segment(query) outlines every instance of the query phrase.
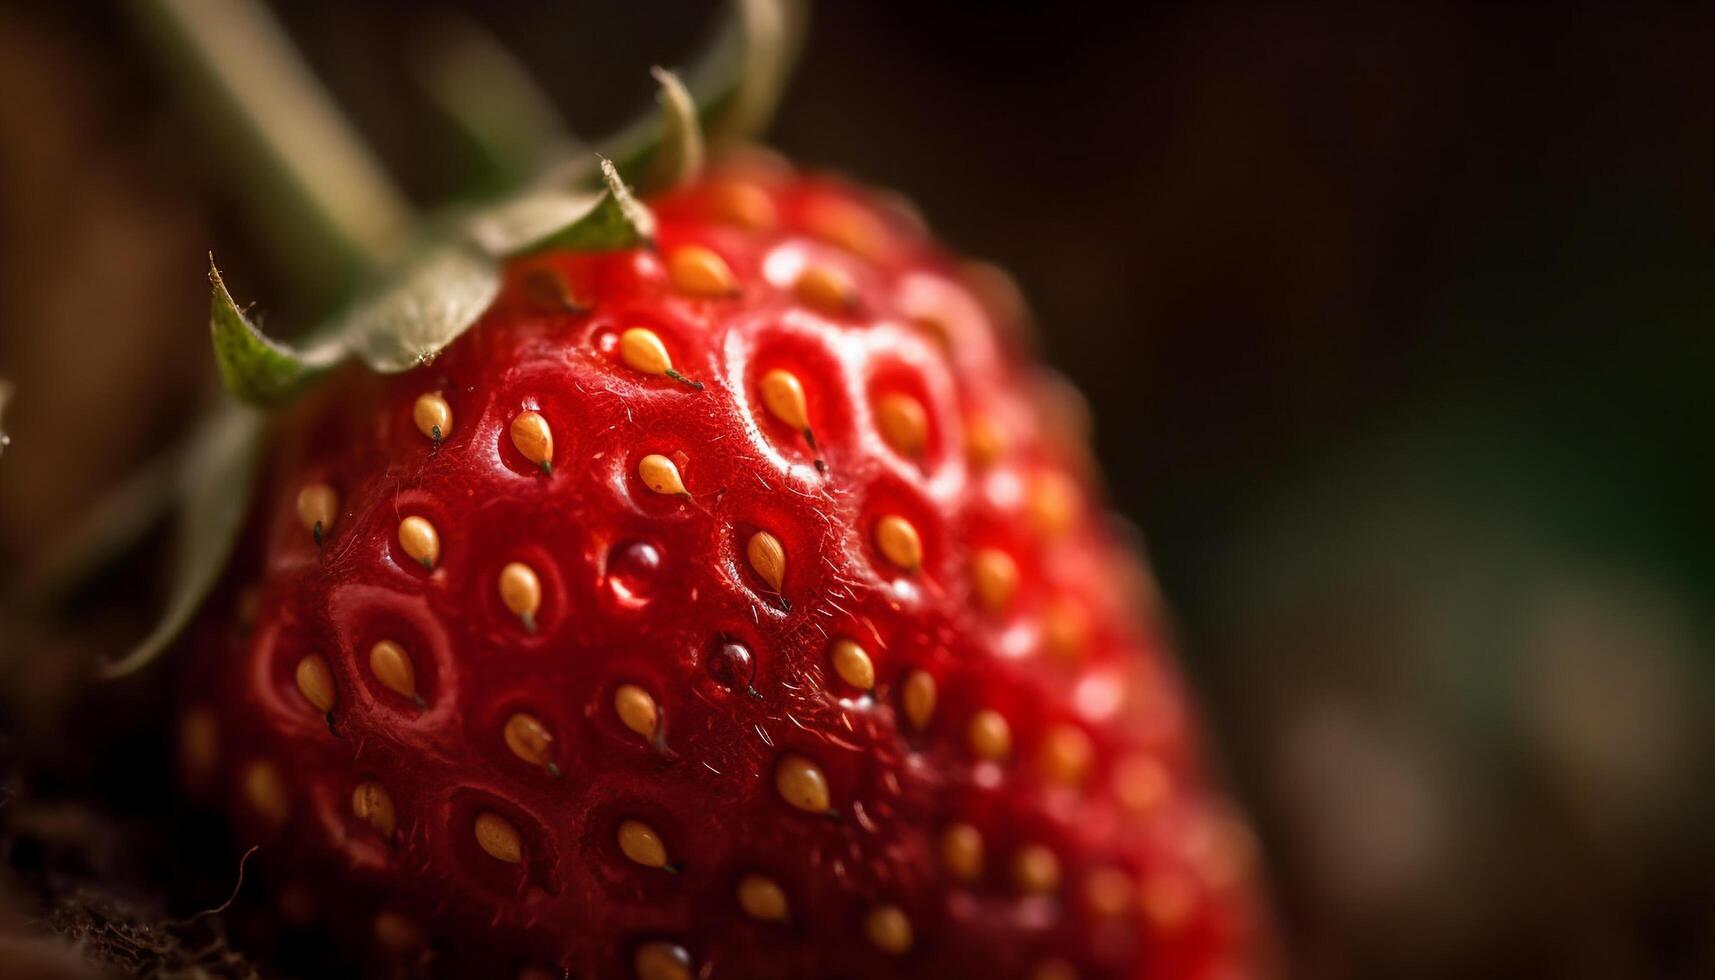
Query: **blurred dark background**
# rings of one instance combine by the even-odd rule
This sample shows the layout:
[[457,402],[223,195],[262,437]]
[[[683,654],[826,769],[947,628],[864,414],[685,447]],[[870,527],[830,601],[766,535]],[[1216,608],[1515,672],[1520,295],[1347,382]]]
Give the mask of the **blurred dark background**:
[[[1715,8],[1683,6],[1254,7],[865,1],[822,3],[771,140],[792,157],[907,193],[950,244],[1012,270],[1036,309],[1043,354],[1089,397],[1113,506],[1143,530],[1232,783],[1256,814],[1295,971],[1304,977],[1715,977],[1715,505],[1715,420],[1710,333],[1715,313]],[[0,479],[0,580],[10,580],[80,513],[183,424],[207,390],[205,251],[284,325],[301,313],[226,169],[114,8],[0,3],[0,375],[21,382]],[[576,131],[599,135],[652,98],[647,65],[684,61],[711,17],[705,3],[453,2],[521,55]],[[444,200],[471,175],[412,81],[403,55],[427,5],[298,0],[276,6],[312,61],[416,201]]]

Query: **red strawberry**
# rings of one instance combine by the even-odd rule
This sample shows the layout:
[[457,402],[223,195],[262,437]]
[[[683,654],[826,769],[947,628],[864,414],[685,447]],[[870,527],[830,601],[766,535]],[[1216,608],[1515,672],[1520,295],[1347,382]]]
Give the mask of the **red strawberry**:
[[386,377],[353,368],[288,414],[269,459],[253,544],[231,574],[255,585],[248,629],[211,624],[191,674],[185,745],[192,778],[227,797],[268,858],[289,859],[332,911],[401,961],[432,963],[448,975],[620,977],[1245,977],[1260,969],[1248,832],[1204,779],[1192,717],[1140,564],[1110,530],[1040,374],[1013,341],[1017,312],[896,209],[841,184],[747,163],[655,199],[655,245],[595,253],[552,250],[511,262],[489,312],[429,364]]

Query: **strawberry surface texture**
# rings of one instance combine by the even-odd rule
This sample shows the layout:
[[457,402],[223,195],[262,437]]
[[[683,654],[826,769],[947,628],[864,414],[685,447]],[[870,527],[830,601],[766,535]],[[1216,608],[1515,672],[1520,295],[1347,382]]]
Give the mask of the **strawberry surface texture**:
[[1074,397],[1030,360],[1019,306],[999,273],[948,256],[893,199],[756,161],[727,165],[647,202],[657,221],[653,241],[620,251],[548,251],[509,261],[500,294],[477,324],[428,363],[391,376],[347,368],[280,417],[256,505],[224,591],[193,637],[180,749],[188,783],[234,811],[242,843],[256,843],[301,905],[344,932],[359,961],[406,975],[587,978],[986,977],[1241,980],[1264,971],[1253,837],[1206,775],[1194,711],[1180,682],[1147,572],[1101,507]]

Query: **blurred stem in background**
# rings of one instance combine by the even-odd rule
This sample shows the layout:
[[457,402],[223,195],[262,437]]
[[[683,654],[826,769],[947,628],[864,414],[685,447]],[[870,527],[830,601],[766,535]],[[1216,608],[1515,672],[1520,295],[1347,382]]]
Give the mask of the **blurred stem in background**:
[[398,252],[414,224],[411,207],[288,39],[269,9],[254,0],[135,0],[129,6],[143,32],[207,124],[214,142],[230,157],[226,172],[245,182],[243,197],[266,241],[278,244],[277,261],[300,289],[330,306]]
[[552,161],[577,155],[580,144],[564,127],[557,108],[516,56],[474,19],[449,9],[435,11],[410,50],[410,67],[414,80],[465,142],[480,168],[469,177],[469,191],[475,197],[490,197],[520,186]]

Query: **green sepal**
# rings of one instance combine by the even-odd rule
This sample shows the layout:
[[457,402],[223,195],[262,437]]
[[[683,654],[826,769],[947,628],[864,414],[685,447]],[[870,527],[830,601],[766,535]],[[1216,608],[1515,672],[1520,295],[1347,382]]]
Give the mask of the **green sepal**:
[[[801,48],[806,18],[803,0],[729,0],[729,12],[695,64],[682,73],[684,88],[695,108],[701,129],[712,140],[753,138],[767,124]],[[642,118],[597,146],[603,155],[614,160],[622,177],[645,187],[656,172],[656,158],[668,151],[671,140],[665,130],[670,123],[665,113]]]
[[656,230],[654,217],[647,208],[633,196],[611,161],[604,158],[599,163],[605,189],[586,211],[546,234],[506,253],[512,256],[533,254],[548,250],[607,251],[652,245]]
[[309,382],[335,365],[343,353],[336,347],[325,347],[305,353],[265,336],[235,303],[210,255],[209,275],[211,286],[210,328],[214,352],[220,375],[226,388],[241,400],[254,405],[267,406],[288,400]]
[[333,332],[349,350],[356,353],[369,368],[384,373],[398,373],[429,362],[480,318],[501,289],[502,273],[497,259],[462,238],[433,244],[415,256],[373,294],[361,300],[336,323]]
[[661,87],[657,97],[661,107],[661,137],[647,173],[640,181],[640,189],[646,193],[669,188],[694,180],[702,171],[705,160],[705,149],[701,123],[693,97],[676,74],[656,66],[651,73]]
[[152,632],[124,657],[105,666],[101,672],[108,678],[122,677],[146,665],[172,644],[189,624],[221,575],[248,514],[263,439],[264,416],[251,407],[232,403],[212,416],[194,437],[180,474],[173,557],[165,609]]

